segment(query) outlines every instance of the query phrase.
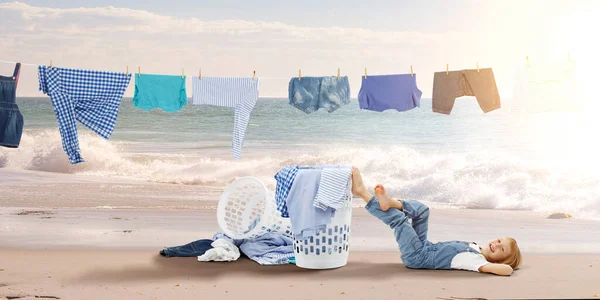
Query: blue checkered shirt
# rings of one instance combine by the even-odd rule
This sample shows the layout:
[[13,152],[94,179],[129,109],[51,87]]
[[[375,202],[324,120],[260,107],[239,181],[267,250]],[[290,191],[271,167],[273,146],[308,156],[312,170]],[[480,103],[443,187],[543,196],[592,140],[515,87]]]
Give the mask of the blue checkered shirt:
[[131,74],[71,69],[42,66],[38,66],[39,89],[50,97],[57,117],[63,148],[67,154],[71,164],[84,162],[80,151],[75,119],[77,120],[102,137],[108,139],[113,131],[116,121],[120,104],[131,78]]
[[286,201],[288,195],[299,168],[298,166],[286,166],[279,171],[278,171],[274,177],[277,182],[276,188],[275,199],[277,205],[277,209],[281,214],[282,217],[288,218],[289,216],[287,208]]

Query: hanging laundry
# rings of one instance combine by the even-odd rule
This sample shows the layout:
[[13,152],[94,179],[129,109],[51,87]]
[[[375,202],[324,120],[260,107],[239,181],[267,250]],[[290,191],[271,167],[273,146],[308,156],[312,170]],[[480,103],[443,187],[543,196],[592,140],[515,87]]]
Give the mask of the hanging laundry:
[[292,78],[289,83],[289,104],[308,114],[316,111],[321,108],[330,113],[336,110],[340,107],[349,103],[350,95],[350,88],[347,75],[338,79],[335,75],[328,77],[312,77]]
[[210,239],[202,239],[180,246],[168,247],[159,251],[162,256],[169,257],[191,257],[204,255],[206,251],[213,248],[212,244],[214,241]]
[[297,174],[287,197],[286,202],[293,230],[296,240],[303,240],[313,236],[319,230],[325,229],[326,225],[330,224],[333,216],[335,212],[332,208],[328,208],[324,211],[314,206],[314,200],[317,194],[322,171],[321,169],[300,169]]
[[351,167],[339,167],[337,168],[323,168],[317,194],[314,201],[314,206],[319,208],[325,211],[327,208],[331,208],[335,210],[341,209],[344,204],[348,201],[346,192],[349,187],[350,181],[350,177],[352,173]]
[[134,106],[141,109],[148,110],[160,108],[167,112],[177,112],[187,104],[186,84],[186,80],[185,76],[162,75],[146,74],[135,74],[135,85],[134,96],[132,100]]
[[567,61],[565,62],[557,62],[549,64],[528,66],[521,66],[517,68],[515,84],[513,92],[513,101],[511,109],[511,113],[531,113],[554,112],[562,112],[577,111],[581,109],[583,105],[577,93],[576,76],[576,66],[574,61]]
[[38,66],[39,89],[50,97],[58,120],[59,130],[61,135],[63,148],[67,154],[71,164],[85,162],[80,151],[75,120],[77,120],[107,140],[112,133],[116,122],[119,107],[125,91],[130,81],[131,74],[60,68],[44,66]]
[[280,212],[282,217],[286,218],[290,217],[287,209],[286,200],[299,168],[298,166],[286,166],[279,171],[278,171],[274,177],[277,182],[276,187],[275,199],[278,211]]
[[479,69],[479,73],[476,69],[469,70],[451,71],[447,74],[446,71],[434,73],[434,77],[432,101],[432,108],[433,112],[445,114],[450,114],[454,105],[456,98],[464,96],[475,96],[483,112],[486,113],[500,108],[501,107],[499,94],[497,88],[493,72],[490,67],[485,69]]
[[253,78],[217,77],[193,77],[193,104],[198,105],[211,105],[235,108],[233,137],[232,139],[233,157],[237,159],[241,158],[241,153],[245,135],[251,113],[256,103],[259,93],[259,78]]
[[21,140],[24,123],[23,117],[16,103],[16,92],[17,84],[20,73],[20,68],[21,64],[17,62],[12,76],[0,76],[0,146],[11,148],[18,148]]
[[418,88],[416,82],[416,74],[400,74],[398,75],[383,75],[369,76],[366,78],[362,75],[362,84],[358,95],[359,105],[361,109],[370,110],[380,112],[390,109],[394,109],[400,112],[410,110],[420,106],[420,100],[423,93]]

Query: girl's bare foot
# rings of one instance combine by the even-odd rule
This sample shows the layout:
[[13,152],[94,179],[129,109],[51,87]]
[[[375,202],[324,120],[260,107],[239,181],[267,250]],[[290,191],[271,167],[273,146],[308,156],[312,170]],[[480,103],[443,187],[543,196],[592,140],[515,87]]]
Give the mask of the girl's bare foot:
[[366,187],[363,182],[362,177],[358,168],[353,167],[352,170],[352,194],[361,197],[364,201],[368,202],[372,197],[372,196],[368,191]]
[[380,204],[380,208],[382,211],[386,211],[390,208],[396,208],[402,210],[402,203],[399,201],[393,199],[387,194],[383,185],[379,184],[375,186],[374,191],[377,198]]

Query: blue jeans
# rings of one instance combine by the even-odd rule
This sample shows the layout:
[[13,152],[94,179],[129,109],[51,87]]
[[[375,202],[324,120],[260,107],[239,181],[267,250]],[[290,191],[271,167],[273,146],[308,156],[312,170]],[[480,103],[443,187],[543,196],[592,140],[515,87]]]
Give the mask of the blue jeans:
[[[381,211],[377,198],[373,197],[366,206],[366,209],[372,214],[394,230],[394,234],[402,255],[401,257],[406,266],[410,268],[429,268],[425,255],[427,251],[426,247],[431,244],[427,239],[429,211],[429,207],[415,200],[402,200],[403,207],[403,211],[393,208],[386,211]],[[407,221],[412,218],[412,225]]]
[[164,249],[159,252],[162,256],[169,257],[189,257],[200,256],[204,254],[208,250],[213,248],[211,244],[212,244],[213,240],[207,239],[202,239],[180,246],[169,247]]

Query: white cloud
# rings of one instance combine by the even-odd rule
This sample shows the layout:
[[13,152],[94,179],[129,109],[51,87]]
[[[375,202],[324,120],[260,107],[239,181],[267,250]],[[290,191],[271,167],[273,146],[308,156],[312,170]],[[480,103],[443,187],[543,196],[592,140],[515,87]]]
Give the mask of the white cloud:
[[[503,52],[497,48],[507,42],[489,35],[455,32],[379,31],[361,28],[325,27],[306,27],[278,22],[235,20],[216,20],[206,21],[195,18],[177,18],[147,11],[113,7],[77,8],[58,8],[38,7],[19,2],[0,3],[0,60],[7,60],[46,64],[52,59],[54,64],[66,67],[117,71],[124,70],[127,64],[131,71],[141,64],[142,72],[176,74],[184,67],[188,74],[196,74],[200,67],[207,76],[250,76],[255,69],[260,77],[285,77],[281,79],[265,79],[261,84],[261,96],[287,95],[287,77],[294,76],[301,67],[305,76],[335,74],[337,67],[350,76],[353,95],[358,93],[363,67],[368,67],[371,74],[406,73],[412,64],[419,75],[419,84],[427,97],[431,94],[431,73],[441,70],[449,62],[453,68],[472,67],[478,59],[482,66],[498,64],[501,73],[506,62],[493,57],[499,53],[510,55],[511,48]],[[24,79],[19,91],[21,96],[38,95],[35,71],[23,72]],[[127,95],[131,96],[133,90],[130,85]],[[487,38],[484,44],[475,39]],[[11,69],[0,65],[0,71]],[[504,31],[501,36],[509,36]]]

